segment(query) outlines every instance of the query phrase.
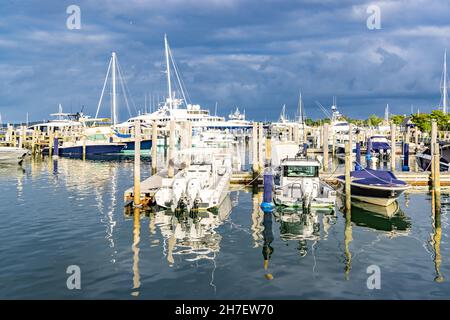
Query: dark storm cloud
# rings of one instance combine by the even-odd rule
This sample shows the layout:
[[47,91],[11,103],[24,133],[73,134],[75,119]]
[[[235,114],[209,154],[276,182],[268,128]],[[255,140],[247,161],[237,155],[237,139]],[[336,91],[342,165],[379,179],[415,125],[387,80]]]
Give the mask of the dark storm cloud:
[[[248,117],[261,120],[276,119],[283,103],[293,115],[299,90],[303,93],[308,116],[315,117],[323,116],[316,106],[315,100],[327,106],[335,94],[343,112],[354,117],[362,117],[372,113],[383,114],[384,104],[389,103],[393,113],[409,113],[412,104],[422,110],[431,110],[440,100],[439,86],[444,48],[449,46],[450,25],[448,21],[450,5],[440,0],[392,1],[345,1],[178,0],[30,1],[3,1],[0,5],[0,111],[5,121],[23,120],[27,111],[34,120],[46,118],[61,102],[66,110],[78,110],[82,104],[91,115],[95,113],[111,51],[116,51],[136,107],[143,107],[145,93],[163,96],[165,92],[164,75],[161,71],[164,32],[168,34],[172,49],[193,102],[212,109],[217,100],[219,113],[225,116],[235,105],[246,109]],[[81,6],[82,30],[66,29],[66,9],[71,3]],[[382,30],[368,30],[366,26],[368,4],[378,4],[381,9]],[[129,116],[122,103],[121,119]],[[109,116],[106,102],[102,108],[102,115]]]

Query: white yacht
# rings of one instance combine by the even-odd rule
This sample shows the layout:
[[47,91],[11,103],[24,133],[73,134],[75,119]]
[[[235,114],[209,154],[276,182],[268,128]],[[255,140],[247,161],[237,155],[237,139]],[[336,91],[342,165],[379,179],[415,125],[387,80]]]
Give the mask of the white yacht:
[[[241,119],[231,119],[227,122],[223,116],[211,115],[209,110],[204,109],[198,104],[187,103],[188,101],[183,82],[180,78],[179,71],[174,62],[173,56],[167,40],[167,35],[164,39],[165,47],[165,56],[168,94],[166,100],[158,105],[158,110],[151,113],[146,113],[129,119],[125,122],[116,125],[116,127],[132,127],[137,119],[145,126],[150,126],[155,120],[161,125],[171,120],[180,121],[188,121],[192,123],[193,128],[199,127],[214,128],[250,128],[251,124]],[[178,86],[180,89],[182,98],[177,98],[172,90],[171,65],[173,66],[175,76]]]
[[28,129],[32,130],[34,129],[38,130],[42,132],[48,132],[49,130],[58,131],[66,130],[84,126],[80,120],[84,117],[82,112],[74,114],[68,113],[63,113],[62,105],[59,103],[59,109],[57,113],[50,114],[50,116],[55,117],[55,119],[45,122],[32,125]]
[[287,158],[281,161],[280,185],[275,188],[274,203],[279,206],[296,207],[300,207],[304,209],[314,209],[328,211],[333,211],[336,203],[336,192],[327,184],[320,180],[319,176],[320,162],[314,159],[309,159],[302,156],[298,156],[294,158]]

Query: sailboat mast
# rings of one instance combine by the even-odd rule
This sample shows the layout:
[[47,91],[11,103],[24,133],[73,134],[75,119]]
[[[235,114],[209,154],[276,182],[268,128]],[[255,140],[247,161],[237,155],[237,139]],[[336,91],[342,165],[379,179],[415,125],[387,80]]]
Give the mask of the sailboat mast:
[[389,105],[387,104],[385,109],[385,113],[384,118],[386,119],[384,119],[387,124],[389,121]]
[[112,51],[112,113],[111,111],[113,125],[117,125],[117,118],[116,91],[116,53]]
[[443,90],[443,113],[446,114],[447,114],[447,105],[448,101],[447,90],[447,61],[446,57],[447,55],[446,50],[445,48],[444,59],[444,71]]
[[169,103],[169,107],[172,111],[172,98],[171,79],[170,71],[169,54],[169,48],[167,39],[167,35],[165,34],[164,38],[165,44],[166,66],[167,76],[168,87],[168,91],[169,99],[168,101]]

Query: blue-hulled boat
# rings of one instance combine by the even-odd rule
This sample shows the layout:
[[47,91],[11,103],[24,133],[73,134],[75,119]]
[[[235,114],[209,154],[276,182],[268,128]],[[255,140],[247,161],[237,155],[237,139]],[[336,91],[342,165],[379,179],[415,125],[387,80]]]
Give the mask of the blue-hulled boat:
[[386,153],[390,152],[391,149],[390,142],[385,136],[378,135],[370,137],[371,145],[371,149],[372,153],[378,154],[382,153]]
[[[122,152],[134,151],[135,149],[135,143],[134,139],[131,134],[124,134],[120,133],[116,130],[114,130],[114,141],[117,142],[123,143],[125,144],[125,148],[123,148]],[[150,139],[142,139],[140,143],[140,147],[141,151],[144,150],[151,150],[152,144],[152,140]]]
[[[87,141],[86,144],[86,155],[94,155],[115,154],[119,153],[125,148],[125,144],[119,143],[94,143]],[[83,146],[81,141],[77,141],[76,143],[70,144],[64,144],[53,149],[53,155],[66,156],[83,156]],[[48,147],[43,150],[43,155],[48,155]]]
[[[358,171],[351,171],[351,197],[360,201],[382,206],[388,206],[394,202],[404,191],[411,187],[405,182],[396,178],[396,177],[392,172],[388,171],[368,169],[369,168]],[[345,176],[343,175],[337,177],[342,194],[345,192]]]
[[[143,150],[150,150],[152,146],[152,141],[151,139],[141,140],[140,145],[140,149]],[[134,151],[135,149],[135,142],[133,141],[124,141],[125,147],[122,151],[124,152],[129,151]]]

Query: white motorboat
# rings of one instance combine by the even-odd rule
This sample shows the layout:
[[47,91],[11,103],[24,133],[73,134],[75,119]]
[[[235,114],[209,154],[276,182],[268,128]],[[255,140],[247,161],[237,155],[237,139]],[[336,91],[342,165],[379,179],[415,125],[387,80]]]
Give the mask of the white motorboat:
[[23,148],[11,147],[0,147],[0,164],[21,164],[28,153],[28,150]]
[[155,202],[161,207],[173,210],[175,209],[188,210],[195,208],[199,210],[210,210],[219,207],[227,195],[232,169],[232,165],[231,156],[224,154],[213,154],[210,161],[197,162],[182,170],[175,175],[174,178],[162,178],[162,187],[155,193]]
[[320,180],[319,176],[320,162],[317,160],[296,156],[298,157],[284,159],[281,163],[280,183],[275,190],[274,201],[275,205],[291,207],[300,207],[304,209],[315,209],[327,211],[334,210],[336,199],[336,192],[327,184]]

